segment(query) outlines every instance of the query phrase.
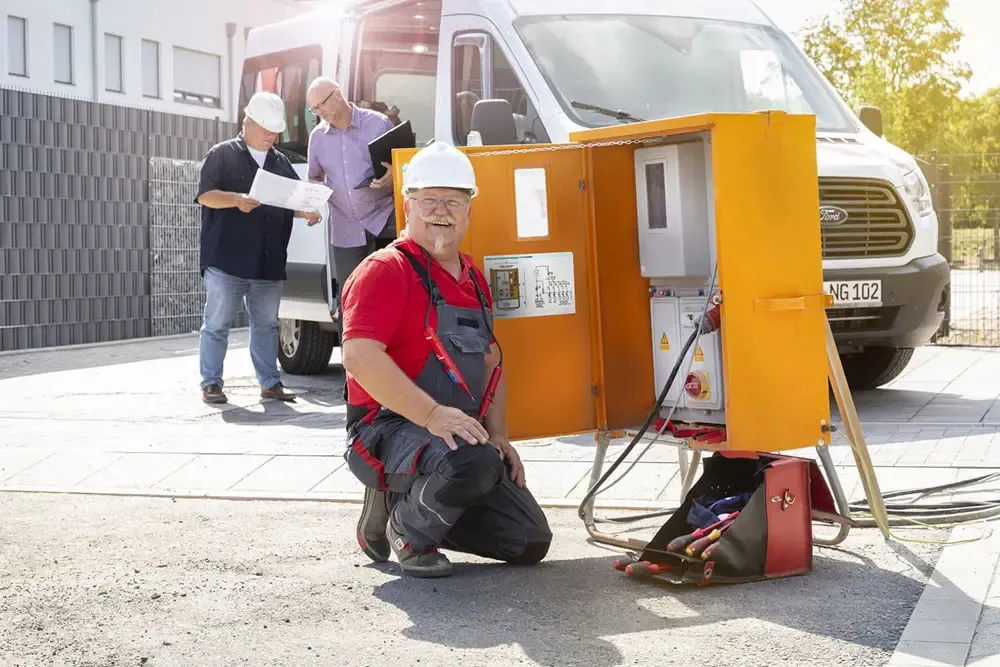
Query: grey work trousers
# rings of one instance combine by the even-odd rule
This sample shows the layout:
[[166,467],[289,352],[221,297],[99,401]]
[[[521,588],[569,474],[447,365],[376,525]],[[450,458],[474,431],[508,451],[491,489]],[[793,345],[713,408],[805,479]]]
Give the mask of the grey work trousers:
[[365,258],[377,250],[386,247],[396,238],[396,226],[395,211],[390,214],[385,226],[377,236],[366,231],[366,244],[355,247],[339,247],[331,244],[330,248],[334,266],[335,276],[337,284],[337,309],[338,321],[342,321],[342,310],[341,303],[343,286],[350,275]]

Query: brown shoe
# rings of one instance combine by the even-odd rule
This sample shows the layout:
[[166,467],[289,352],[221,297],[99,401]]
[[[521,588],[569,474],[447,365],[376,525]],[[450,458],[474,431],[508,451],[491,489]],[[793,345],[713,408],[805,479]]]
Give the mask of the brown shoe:
[[283,385],[280,382],[273,387],[261,390],[261,398],[270,399],[274,399],[284,401],[295,401],[296,397],[296,394],[285,389]]
[[219,385],[212,384],[203,388],[203,402],[211,404],[222,404],[228,402],[228,398]]

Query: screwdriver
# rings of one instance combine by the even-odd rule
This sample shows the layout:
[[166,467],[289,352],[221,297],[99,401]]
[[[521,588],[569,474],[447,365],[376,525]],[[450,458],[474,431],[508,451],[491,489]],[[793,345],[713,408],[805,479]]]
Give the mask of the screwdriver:
[[690,557],[694,557],[698,554],[702,553],[706,548],[719,540],[724,532],[733,524],[730,522],[724,526],[712,530],[708,535],[694,541],[686,548],[685,553]]
[[689,534],[683,535],[672,540],[664,549],[669,552],[679,552],[696,540],[705,536],[728,521],[733,521],[739,514],[739,510],[730,514],[725,518],[705,528],[699,529]]
[[673,566],[668,565],[651,563],[647,561],[640,561],[626,566],[624,571],[628,576],[637,577],[653,576],[662,572],[666,572],[675,569]]

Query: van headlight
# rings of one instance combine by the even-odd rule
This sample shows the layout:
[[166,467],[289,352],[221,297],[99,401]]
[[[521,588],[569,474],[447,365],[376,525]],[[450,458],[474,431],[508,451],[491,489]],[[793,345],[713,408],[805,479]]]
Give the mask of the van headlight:
[[929,185],[920,168],[918,166],[903,174],[903,188],[906,195],[913,204],[916,209],[921,216],[929,214],[932,210],[933,206]]

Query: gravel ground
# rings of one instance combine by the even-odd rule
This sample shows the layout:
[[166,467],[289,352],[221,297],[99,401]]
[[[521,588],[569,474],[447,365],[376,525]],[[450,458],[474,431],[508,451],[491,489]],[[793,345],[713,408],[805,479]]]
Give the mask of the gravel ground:
[[[586,665],[592,667],[619,665],[879,665],[887,663],[937,557],[937,547],[883,542],[877,532],[856,530],[841,549],[817,549],[811,575],[742,586],[690,589],[630,580],[610,567],[615,553],[586,543],[584,529],[572,510],[548,512],[557,536],[546,564],[535,568],[512,568],[454,554],[456,577],[436,581],[401,578],[396,564],[372,565],[352,541],[358,505],[160,499],[66,495],[0,494],[0,664],[5,666],[378,665]],[[945,533],[920,531],[920,539],[946,539]]]

